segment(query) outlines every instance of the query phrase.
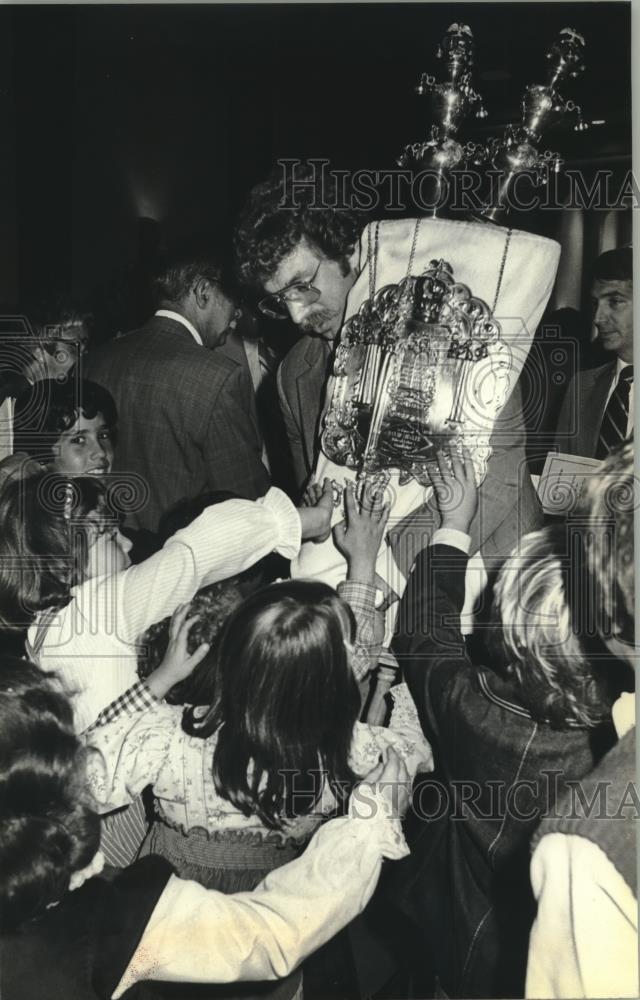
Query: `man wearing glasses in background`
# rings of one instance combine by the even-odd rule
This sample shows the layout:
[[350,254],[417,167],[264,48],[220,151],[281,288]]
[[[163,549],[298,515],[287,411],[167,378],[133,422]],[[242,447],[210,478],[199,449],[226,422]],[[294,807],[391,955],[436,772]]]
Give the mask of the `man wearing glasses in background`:
[[5,317],[2,322],[2,348],[0,352],[0,461],[13,454],[13,420],[15,399],[34,384],[46,380],[55,380],[60,383],[72,378],[75,367],[86,352],[88,341],[87,314],[59,296],[45,298],[28,309],[26,316]]
[[[356,279],[357,244],[365,222],[362,213],[343,209],[311,207],[316,204],[314,190],[302,186],[308,178],[302,172],[297,175],[296,208],[282,208],[284,192],[281,171],[253,189],[238,222],[235,243],[240,276],[246,284],[266,294],[259,302],[260,311],[271,318],[292,320],[303,335],[287,354],[278,371],[278,392],[290,448],[296,488],[301,492],[314,466],[318,447],[320,418],[324,400],[324,391],[331,367],[333,341],[341,329],[348,294]],[[323,194],[331,205],[330,192],[325,188]]]

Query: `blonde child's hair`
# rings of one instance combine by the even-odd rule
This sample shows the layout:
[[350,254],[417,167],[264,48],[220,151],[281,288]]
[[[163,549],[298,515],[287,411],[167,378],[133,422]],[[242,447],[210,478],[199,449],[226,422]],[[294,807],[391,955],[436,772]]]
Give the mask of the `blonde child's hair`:
[[494,591],[494,621],[498,623],[492,633],[491,646],[503,663],[505,672],[515,675],[527,706],[536,719],[564,729],[568,723],[584,726],[596,725],[610,714],[607,690],[600,669],[585,654],[580,620],[576,621],[573,607],[581,594],[585,576],[573,546],[568,545],[570,535],[564,525],[559,528],[547,528],[525,535],[500,571]]

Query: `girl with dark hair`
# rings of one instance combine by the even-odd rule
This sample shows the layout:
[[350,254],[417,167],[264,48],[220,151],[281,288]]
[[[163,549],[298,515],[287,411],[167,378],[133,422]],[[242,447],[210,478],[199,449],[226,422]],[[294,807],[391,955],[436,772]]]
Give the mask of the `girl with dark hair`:
[[[3,1000],[41,1000],[42,996],[86,1000],[166,996],[166,981],[199,984],[271,979],[284,976],[364,909],[375,887],[383,858],[399,858],[407,854],[398,819],[407,805],[406,769],[393,753],[368,775],[368,784],[357,791],[366,808],[323,826],[301,858],[275,873],[254,892],[230,897],[177,878],[165,860],[147,857],[109,881],[100,878],[99,825],[85,781],[85,754],[74,731],[73,710],[56,681],[29,662],[0,656],[0,958]],[[203,1000],[219,996],[219,989],[198,987],[194,995]],[[395,807],[387,787],[401,793]],[[185,985],[179,991],[181,1000],[193,995]],[[146,981],[142,994],[136,984]]]
[[77,731],[88,729],[102,711],[136,682],[136,640],[150,624],[173,612],[203,586],[239,573],[275,549],[289,559],[297,553],[301,539],[327,535],[331,510],[330,485],[316,507],[297,510],[280,490],[273,488],[259,501],[233,500],[208,508],[188,526],[172,536],[158,553],[136,566],[129,565],[130,542],[120,534],[116,495],[107,491],[97,478],[81,477],[70,479],[44,472],[21,481],[9,480],[0,493],[0,622],[11,629],[27,624],[29,657],[60,677],[73,700]]
[[[209,706],[185,709],[149,698],[147,711],[126,713],[87,734],[87,743],[99,754],[97,771],[90,771],[95,797],[106,810],[125,804],[150,781],[156,798],[157,820],[143,849],[168,857],[180,873],[226,891],[253,887],[261,876],[297,854],[312,829],[330,812],[345,805],[357,776],[366,773],[388,746],[397,750],[413,775],[419,766],[430,767],[431,755],[405,684],[396,687],[389,729],[358,723],[362,701],[352,665],[357,626],[349,606],[327,584],[298,580],[278,583],[254,593],[228,618],[208,667],[213,700]],[[346,532],[381,534],[386,518],[374,511],[353,512]],[[367,559],[374,559],[379,545],[369,544]]]
[[115,403],[109,392],[101,386],[88,380],[70,380],[62,384],[53,379],[37,382],[16,400],[14,415],[14,452],[28,455],[50,471],[73,475],[88,475],[103,476],[109,473],[113,462],[117,420]]
[[[51,379],[35,383],[16,400],[14,416],[14,463],[20,459],[22,476],[32,474],[33,467],[70,476],[96,476],[107,481],[113,466],[117,436],[117,413],[114,400],[107,389],[93,381],[72,379],[63,383]],[[130,560],[137,564],[160,549],[159,539],[151,532],[127,528],[122,532],[132,543]],[[111,490],[135,492],[136,483],[129,477],[120,472],[117,482],[108,480]]]

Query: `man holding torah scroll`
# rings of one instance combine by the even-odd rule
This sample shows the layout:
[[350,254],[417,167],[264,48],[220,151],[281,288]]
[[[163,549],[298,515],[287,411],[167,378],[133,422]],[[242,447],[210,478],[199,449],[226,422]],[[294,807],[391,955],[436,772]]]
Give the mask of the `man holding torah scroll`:
[[[471,528],[472,550],[481,556],[471,561],[468,580],[469,603],[485,588],[486,577],[517,543],[518,537],[538,526],[540,514],[525,464],[522,406],[517,380],[553,285],[560,251],[555,241],[489,224],[435,219],[388,221],[370,224],[353,247],[344,223],[343,246],[321,242],[337,209],[312,209],[301,197],[298,208],[280,209],[274,184],[256,189],[241,220],[236,243],[242,273],[269,293],[266,305],[276,300],[308,334],[284,361],[279,383],[288,426],[300,438],[318,426],[315,480],[328,476],[340,487],[346,481],[366,478],[384,487],[393,503],[386,543],[380,551],[378,573],[390,608],[387,619],[389,635],[395,621],[394,594],[400,595],[417,552],[426,545],[440,518],[429,501],[427,466],[439,448],[453,440],[468,444],[480,486],[478,511]],[[344,560],[331,541],[304,547],[292,570],[297,575],[318,577],[335,586],[345,575]],[[328,363],[333,372],[323,396],[328,351],[313,352],[314,339],[338,345]],[[339,321],[328,322],[338,314],[341,298],[346,320],[339,335]],[[274,226],[280,225],[284,256],[274,240]],[[335,523],[343,518],[341,502],[334,511]]]

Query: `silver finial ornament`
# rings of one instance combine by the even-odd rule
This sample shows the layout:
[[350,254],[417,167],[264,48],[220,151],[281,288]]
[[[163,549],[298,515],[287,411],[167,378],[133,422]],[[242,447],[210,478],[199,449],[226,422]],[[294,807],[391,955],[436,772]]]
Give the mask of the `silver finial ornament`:
[[474,62],[475,45],[472,32],[468,25],[453,23],[449,27],[436,52],[437,58],[443,61],[445,68],[444,79],[439,83],[433,75],[422,73],[415,92],[429,99],[432,122],[428,140],[407,145],[398,160],[399,166],[410,166],[433,172],[436,190],[433,201],[437,206],[448,172],[466,160],[469,154],[469,147],[460,143],[457,138],[461,126],[472,111],[477,118],[485,118],[486,114],[481,97],[471,86],[471,75]]
[[584,69],[584,38],[573,28],[563,28],[545,56],[549,62],[547,84],[531,84],[527,86],[521,102],[521,121],[507,126],[501,138],[489,140],[485,148],[485,160],[493,171],[499,173],[499,182],[493,198],[480,212],[480,218],[494,222],[508,212],[510,195],[516,178],[520,173],[529,172],[537,185],[547,183],[549,171],[559,172],[563,162],[559,153],[539,149],[543,134],[552,126],[573,122],[574,131],[583,131],[590,126],[584,121],[580,107],[570,100],[565,100],[556,88],[566,78],[576,78]]

